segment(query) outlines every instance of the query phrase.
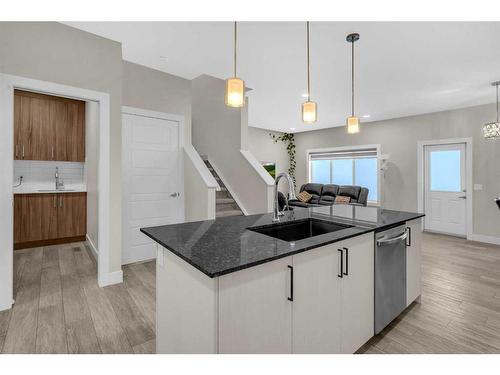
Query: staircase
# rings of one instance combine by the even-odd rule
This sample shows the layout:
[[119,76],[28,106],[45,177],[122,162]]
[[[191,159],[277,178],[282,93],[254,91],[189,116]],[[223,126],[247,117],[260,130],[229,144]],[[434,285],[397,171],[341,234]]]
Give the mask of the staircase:
[[216,180],[220,187],[220,191],[216,191],[216,218],[243,215],[243,213],[227,189],[223,182],[217,174],[211,165],[208,160],[204,160],[205,164]]

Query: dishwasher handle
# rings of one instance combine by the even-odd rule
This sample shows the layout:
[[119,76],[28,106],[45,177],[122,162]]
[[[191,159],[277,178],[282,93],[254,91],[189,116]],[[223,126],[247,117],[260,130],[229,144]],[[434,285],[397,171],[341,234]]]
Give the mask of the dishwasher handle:
[[388,245],[401,241],[406,240],[408,236],[408,232],[405,231],[405,232],[398,236],[390,238],[383,238],[379,240],[377,240],[377,246],[384,246]]

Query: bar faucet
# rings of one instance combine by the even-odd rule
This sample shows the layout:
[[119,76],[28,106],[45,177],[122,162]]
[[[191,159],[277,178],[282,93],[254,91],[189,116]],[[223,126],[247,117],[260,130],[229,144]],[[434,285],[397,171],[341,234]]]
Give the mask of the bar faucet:
[[64,188],[64,182],[60,180],[59,175],[59,170],[57,166],[55,169],[55,186],[56,190],[59,190]]
[[288,194],[288,199],[285,195],[286,204],[285,207],[289,208],[288,201],[296,199],[295,190],[294,184],[292,179],[289,174],[285,173],[281,173],[275,178],[274,194],[274,198],[273,217],[272,221],[277,222],[280,220],[279,217],[285,214],[279,210],[278,193],[278,184],[281,178],[286,178],[288,182],[289,193]]

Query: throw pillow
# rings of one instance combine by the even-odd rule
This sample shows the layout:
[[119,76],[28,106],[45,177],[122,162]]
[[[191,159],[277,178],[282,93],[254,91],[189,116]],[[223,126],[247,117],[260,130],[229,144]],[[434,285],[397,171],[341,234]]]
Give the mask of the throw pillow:
[[346,196],[339,196],[341,195],[337,196],[336,195],[334,203],[337,204],[346,204],[350,203],[351,199],[350,197]]
[[312,195],[310,194],[306,191],[303,191],[297,195],[297,199],[302,202],[305,203],[309,202],[312,198]]

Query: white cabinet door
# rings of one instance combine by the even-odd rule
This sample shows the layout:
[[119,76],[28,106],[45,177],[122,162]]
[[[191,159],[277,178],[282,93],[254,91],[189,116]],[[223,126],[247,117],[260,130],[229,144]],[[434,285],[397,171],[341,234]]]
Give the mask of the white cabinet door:
[[219,277],[219,353],[291,353],[292,333],[292,302],[287,299],[291,296],[291,273],[292,257],[288,257]]
[[409,236],[408,241],[409,245],[406,249],[407,266],[406,270],[407,274],[407,306],[408,306],[421,295],[421,243],[422,229],[421,218],[407,222],[406,224],[409,229]]
[[337,247],[344,247],[344,270],[346,274],[342,279],[341,320],[342,338],[341,353],[353,353],[372,337],[374,333],[374,234],[370,233],[338,243]]
[[293,256],[294,277],[293,328],[293,353],[340,353],[340,292],[341,280],[339,276],[340,272],[340,257],[341,253],[337,251],[337,244],[332,244],[323,247],[298,254]]

